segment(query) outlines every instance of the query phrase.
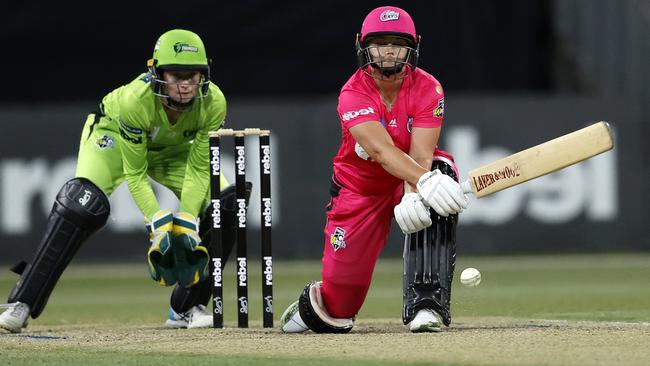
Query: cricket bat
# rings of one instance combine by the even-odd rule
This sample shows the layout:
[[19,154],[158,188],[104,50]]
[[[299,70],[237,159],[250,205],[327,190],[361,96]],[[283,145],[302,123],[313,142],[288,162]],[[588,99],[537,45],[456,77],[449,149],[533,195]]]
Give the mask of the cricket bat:
[[473,193],[476,197],[480,198],[527,181],[556,171],[612,149],[614,144],[611,129],[607,122],[602,121],[519,152],[470,171],[468,179],[460,184],[465,193]]

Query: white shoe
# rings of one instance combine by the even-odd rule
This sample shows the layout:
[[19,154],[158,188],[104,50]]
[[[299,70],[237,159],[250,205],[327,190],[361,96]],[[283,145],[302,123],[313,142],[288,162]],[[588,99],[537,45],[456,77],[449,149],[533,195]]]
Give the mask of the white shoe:
[[441,331],[442,319],[440,315],[436,312],[432,310],[428,309],[423,309],[418,311],[412,321],[408,325],[411,332],[437,332]]
[[7,310],[3,312],[0,316],[0,328],[7,330],[12,333],[20,333],[22,329],[27,326],[28,319],[30,315],[30,310],[28,305],[24,303],[18,302],[8,304],[4,304],[0,305],[0,308],[6,308]]
[[211,327],[213,323],[213,318],[204,305],[198,305],[193,307],[186,312],[181,314],[177,313],[172,309],[170,307],[169,316],[165,323],[165,326],[171,328],[185,328],[189,329],[196,328],[204,328]]
[[295,301],[285,310],[280,319],[281,323],[281,328],[283,332],[288,333],[298,333],[307,331],[309,329],[300,317],[298,301]]

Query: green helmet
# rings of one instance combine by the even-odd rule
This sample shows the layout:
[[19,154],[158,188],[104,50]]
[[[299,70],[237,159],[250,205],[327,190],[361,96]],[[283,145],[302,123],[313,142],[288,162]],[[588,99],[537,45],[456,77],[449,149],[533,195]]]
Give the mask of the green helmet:
[[[155,45],[152,59],[148,61],[148,67],[152,77],[151,85],[153,90],[156,95],[167,100],[167,105],[175,109],[184,110],[190,107],[195,98],[201,99],[207,96],[209,87],[210,71],[209,65],[210,61],[207,57],[204,45],[200,37],[196,34],[190,31],[181,29],[175,29],[166,32],[160,36]],[[163,71],[199,71],[202,75],[197,96],[185,104],[173,100],[166,94],[164,86],[167,84],[162,78]]]
[[167,32],[160,36],[155,46],[153,55],[156,65],[159,69],[178,70],[204,70],[209,68],[204,45],[202,41],[198,35],[190,31],[179,29],[175,29]]

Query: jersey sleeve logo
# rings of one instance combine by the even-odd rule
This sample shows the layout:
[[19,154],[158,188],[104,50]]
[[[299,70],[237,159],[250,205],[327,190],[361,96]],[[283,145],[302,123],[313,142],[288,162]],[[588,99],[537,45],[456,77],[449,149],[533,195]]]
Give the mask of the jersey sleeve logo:
[[120,136],[126,141],[135,144],[142,144],[143,140],[142,136],[132,136],[128,134],[139,135],[143,133],[142,129],[132,127],[128,125],[122,121],[120,121]]
[[442,117],[444,114],[444,97],[439,99],[437,108],[435,108],[433,112],[433,116],[438,117]]
[[372,107],[369,107],[355,111],[348,111],[341,115],[342,120],[346,122],[359,116],[362,115],[374,114],[375,112],[373,108]]
[[141,144],[142,142],[142,138],[141,136],[135,137],[130,136],[126,133],[124,129],[120,128],[120,135],[124,140],[134,144]]
[[142,129],[132,127],[128,125],[122,121],[120,121],[120,127],[125,130],[133,134],[142,134]]

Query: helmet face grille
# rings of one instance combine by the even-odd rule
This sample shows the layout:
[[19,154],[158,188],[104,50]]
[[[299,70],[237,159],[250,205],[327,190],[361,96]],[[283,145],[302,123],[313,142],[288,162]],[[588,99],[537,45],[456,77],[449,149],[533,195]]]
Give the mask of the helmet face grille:
[[193,84],[198,87],[195,95],[191,98],[183,99],[182,96],[180,101],[175,100],[169,96],[168,91],[169,88],[177,88],[178,94],[180,94],[180,85],[169,83],[161,79],[159,74],[152,78],[151,83],[153,94],[158,97],[165,106],[173,110],[183,112],[192,109],[195,103],[195,100],[201,100],[207,97],[209,88],[209,78],[206,73],[202,73],[201,78],[198,84]]
[[[419,47],[398,46],[394,45],[374,45],[364,46],[361,42],[357,41],[357,55],[359,66],[366,74],[376,79],[383,80],[393,79],[391,80],[406,78],[417,66],[417,62],[419,54]],[[379,72],[372,72],[376,70]]]

